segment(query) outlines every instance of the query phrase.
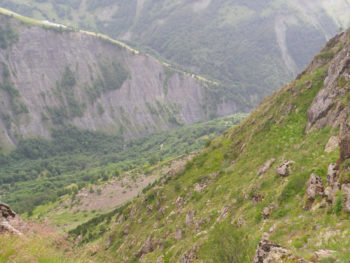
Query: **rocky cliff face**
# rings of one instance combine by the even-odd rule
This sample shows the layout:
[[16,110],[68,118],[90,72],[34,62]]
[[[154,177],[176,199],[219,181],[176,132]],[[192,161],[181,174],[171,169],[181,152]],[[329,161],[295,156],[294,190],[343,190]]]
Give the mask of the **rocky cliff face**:
[[2,16],[0,20],[1,31],[8,32],[5,36],[0,51],[0,134],[1,144],[9,146],[14,145],[22,138],[33,136],[50,137],[50,128],[70,124],[83,129],[98,130],[130,137],[168,128],[178,125],[189,124],[210,118],[210,116],[234,113],[237,106],[233,103],[223,102],[214,98],[209,84],[200,81],[195,77],[174,71],[151,57],[134,53],[107,40],[88,34],[55,28],[47,29],[37,26],[27,25],[22,22]]

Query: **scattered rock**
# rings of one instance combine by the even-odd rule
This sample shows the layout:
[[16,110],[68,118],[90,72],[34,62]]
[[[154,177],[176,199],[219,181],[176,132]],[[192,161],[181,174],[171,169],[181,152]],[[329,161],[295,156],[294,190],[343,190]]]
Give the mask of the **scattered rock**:
[[[240,216],[237,220],[237,224],[236,222],[238,228],[240,228],[246,225],[246,221],[241,217]],[[233,222],[234,221],[231,221],[231,225]]]
[[343,184],[341,187],[342,192],[344,197],[343,210],[349,213],[350,213],[350,184]]
[[209,234],[208,233],[207,231],[203,231],[196,234],[197,237],[205,235]]
[[275,263],[288,262],[309,263],[306,260],[299,258],[294,255],[288,250],[264,238],[259,242],[253,261],[255,263]]
[[344,161],[345,160],[348,158],[350,158],[350,128],[348,124],[347,123],[343,123],[345,124],[341,125],[340,138],[340,159]]
[[124,223],[126,219],[124,215],[121,215],[119,218],[118,222],[120,223]]
[[175,240],[178,241],[182,239],[182,229],[177,228],[175,232]]
[[128,235],[130,230],[130,224],[128,224],[124,227],[123,232],[123,234],[126,235]]
[[199,192],[200,192],[205,189],[207,185],[205,184],[197,184],[199,183],[195,184],[194,189],[194,191]]
[[153,206],[152,205],[148,205],[147,207],[146,205],[147,212],[151,212],[153,210]]
[[20,236],[24,235],[22,233],[12,226],[9,222],[5,220],[5,221],[0,222],[0,233],[6,233],[15,234]]
[[176,214],[175,211],[171,211],[167,217],[166,219],[167,223],[171,218],[172,216]]
[[328,250],[320,249],[322,250],[319,250],[314,253],[317,259],[323,259],[331,257],[335,252],[336,251]]
[[193,218],[194,220],[195,211],[193,210],[191,210],[187,212],[186,217],[185,223],[186,221],[186,226],[191,226],[193,223]]
[[157,263],[164,263],[164,260],[162,256],[159,256],[156,262]]
[[165,215],[166,210],[170,207],[166,206],[163,206],[165,207],[161,207],[159,210],[159,212],[163,215]]
[[176,199],[175,204],[177,208],[181,208],[184,201],[184,199],[180,196]]
[[314,211],[319,210],[317,209],[322,209],[327,207],[327,203],[325,199],[321,200],[323,201],[317,203],[317,204],[312,206],[311,210]]
[[271,159],[270,159],[267,161],[266,162],[259,170],[257,174],[258,178],[259,177],[264,174],[270,169],[272,165],[275,161],[275,159],[273,158]]
[[332,136],[329,140],[325,148],[325,152],[329,153],[332,152],[338,148],[339,146],[340,141],[338,136]]
[[265,219],[269,218],[273,210],[276,209],[276,205],[274,204],[270,204],[269,206],[264,208],[261,213],[264,219]]
[[328,167],[327,178],[328,185],[332,187],[337,180],[337,178],[338,172],[336,168],[336,164],[335,163],[331,163]]
[[111,246],[111,236],[110,234],[107,238],[105,249],[106,250],[108,250]]
[[290,172],[291,172],[290,165],[294,163],[294,161],[286,161],[281,164],[281,165],[276,168],[276,174],[281,175],[279,176],[285,177],[289,176]]
[[192,248],[183,255],[181,259],[181,263],[189,263],[193,261],[198,258],[197,257],[198,247],[196,247],[196,246]]
[[223,221],[223,220],[227,218],[229,212],[230,206],[224,206],[221,210],[220,216],[217,218],[217,222]]
[[315,174],[311,174],[309,179],[306,184],[307,189],[306,190],[307,199],[312,202],[314,201],[317,195],[321,196],[322,198],[324,195],[324,189],[321,178]]
[[157,241],[153,238],[148,237],[144,244],[141,248],[139,252],[138,252],[136,256],[138,257],[142,257],[140,256],[153,252],[158,246],[159,245]]

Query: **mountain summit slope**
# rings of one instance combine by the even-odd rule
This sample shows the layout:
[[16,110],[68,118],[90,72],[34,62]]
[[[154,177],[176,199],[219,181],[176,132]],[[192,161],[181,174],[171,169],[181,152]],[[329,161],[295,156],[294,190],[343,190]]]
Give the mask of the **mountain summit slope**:
[[[350,245],[348,237],[350,224],[350,179],[349,172],[350,142],[348,129],[350,76],[349,58],[350,46],[350,30],[332,39],[305,70],[292,82],[265,99],[249,117],[239,125],[227,131],[223,136],[211,141],[202,152],[187,163],[185,171],[175,175],[169,174],[131,203],[118,209],[113,213],[94,219],[70,232],[72,236],[78,237],[82,244],[93,242],[94,246],[87,245],[88,254],[93,254],[94,261],[113,260],[119,262],[252,262],[259,240],[263,237],[254,262],[262,262],[267,257],[274,262],[350,262]],[[268,244],[274,252],[267,255],[263,244]]]
[[118,134],[128,138],[185,124],[189,124],[236,112],[239,102],[223,99],[222,92],[224,88],[197,76],[188,74],[172,68],[151,57],[126,48],[98,35],[75,31],[56,24],[41,23],[37,21],[28,22],[26,18],[16,19],[8,15],[0,15],[0,95],[0,140],[5,149],[17,144],[23,138],[39,136],[50,137],[50,130],[65,125],[72,125],[81,129],[106,132],[110,134]]

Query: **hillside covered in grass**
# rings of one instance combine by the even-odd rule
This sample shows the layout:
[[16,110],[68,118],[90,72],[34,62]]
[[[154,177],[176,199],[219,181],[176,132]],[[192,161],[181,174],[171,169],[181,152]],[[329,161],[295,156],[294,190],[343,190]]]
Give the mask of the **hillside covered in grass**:
[[[244,121],[207,145],[205,149],[186,164],[185,171],[172,175],[166,175],[153,187],[132,202],[111,213],[98,217],[70,231],[71,236],[80,242],[82,247],[93,253],[95,262],[110,260],[117,262],[252,262],[258,242],[262,237],[288,249],[295,256],[291,257],[283,255],[271,262],[299,262],[300,257],[306,262],[348,262],[350,258],[350,245],[348,237],[350,224],[349,203],[350,198],[348,172],[349,144],[347,128],[349,107],[348,94],[350,86],[348,53],[350,49],[350,30],[331,40],[297,79],[265,99],[255,111]],[[256,258],[254,262],[263,262]]]

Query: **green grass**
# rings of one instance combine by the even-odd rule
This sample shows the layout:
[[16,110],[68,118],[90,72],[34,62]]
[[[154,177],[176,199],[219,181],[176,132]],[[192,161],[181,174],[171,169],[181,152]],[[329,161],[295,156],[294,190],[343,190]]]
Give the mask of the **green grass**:
[[[268,232],[273,225],[275,229],[271,235],[271,240],[291,250],[297,255],[310,260],[317,249],[334,249],[339,262],[348,262],[349,254],[345,248],[350,216],[341,210],[333,211],[328,208],[319,209],[314,211],[305,211],[305,185],[311,173],[316,173],[326,182],[327,166],[339,158],[339,150],[327,154],[324,149],[330,137],[339,131],[330,127],[305,133],[307,122],[306,112],[317,92],[322,88],[327,69],[325,66],[295,81],[286,88],[277,92],[264,100],[260,106],[244,121],[236,127],[229,130],[222,136],[206,144],[206,148],[190,162],[186,166],[185,172],[173,177],[165,177],[166,184],[159,183],[122,210],[127,220],[123,223],[117,223],[120,214],[117,210],[111,219],[112,223],[104,222],[106,228],[110,227],[112,231],[99,236],[96,240],[101,252],[96,255],[101,262],[107,254],[119,260],[126,259],[131,262],[138,262],[136,255],[145,240],[149,237],[167,245],[143,256],[144,262],[155,262],[160,255],[168,262],[178,262],[183,254],[198,246],[197,259],[204,262],[232,262],[232,258],[237,257],[236,262],[250,262],[253,258],[256,246],[263,232]],[[274,169],[285,160],[293,160],[291,175],[285,178],[277,177]],[[257,171],[270,158],[277,159],[270,170],[260,178],[256,177]],[[261,215],[262,209],[272,203],[276,205],[269,219],[264,220]],[[185,223],[186,213],[191,210],[195,211],[194,223],[188,227]],[[107,252],[102,251],[105,240],[111,233],[113,237],[113,244]],[[174,240],[175,231],[179,228],[183,230],[183,237],[181,241]],[[174,205],[179,196],[187,200],[180,209]],[[99,231],[98,227],[91,225],[85,231],[90,234]],[[195,191],[195,184],[203,184],[207,185],[199,192]],[[244,219],[245,223],[240,229],[237,225],[238,218]],[[129,226],[129,235],[123,235],[124,227]],[[139,241],[136,246],[128,246],[133,239]],[[227,206],[227,216],[223,217],[222,210]],[[334,239],[326,240],[325,235],[334,235]],[[158,212],[161,208],[165,208],[164,215]],[[217,174],[216,179],[210,180],[213,173]],[[304,83],[311,83],[312,87],[308,88]],[[163,197],[159,201],[151,196]],[[154,207],[150,213],[146,206]],[[77,230],[73,236],[83,234]],[[141,218],[142,224],[134,223]],[[223,219],[218,221],[220,215]],[[169,217],[171,212],[175,213]]]

